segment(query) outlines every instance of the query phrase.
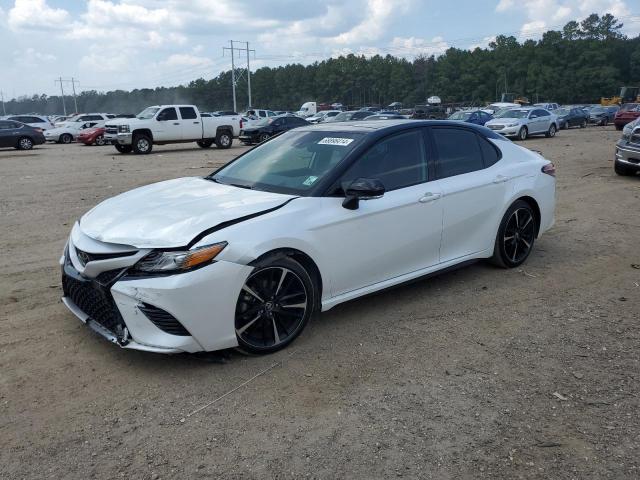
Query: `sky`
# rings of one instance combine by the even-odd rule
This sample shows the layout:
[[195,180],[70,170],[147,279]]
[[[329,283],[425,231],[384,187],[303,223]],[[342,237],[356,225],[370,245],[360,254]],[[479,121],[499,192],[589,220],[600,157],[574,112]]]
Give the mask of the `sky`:
[[[624,33],[633,36],[640,34],[640,0],[384,0],[0,0],[0,88],[5,100],[23,95],[59,93],[58,77],[63,77],[66,93],[72,90],[71,78],[76,79],[76,91],[93,89],[103,91],[184,84],[195,78],[212,78],[231,67],[230,53],[222,49],[232,40],[247,42],[255,52],[250,58],[251,69],[297,62],[306,64],[342,54],[390,54],[412,59],[421,54],[442,54],[448,47],[466,48],[485,47],[497,34],[511,34],[521,40],[540,37],[547,29],[560,29],[567,21],[584,18],[591,13],[612,13],[625,23]],[[246,54],[242,54],[241,64],[246,66]]]

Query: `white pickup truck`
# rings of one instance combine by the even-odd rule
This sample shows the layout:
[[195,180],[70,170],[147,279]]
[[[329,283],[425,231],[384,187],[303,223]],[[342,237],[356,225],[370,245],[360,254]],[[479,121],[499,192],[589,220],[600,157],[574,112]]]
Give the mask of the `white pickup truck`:
[[159,145],[178,143],[196,142],[201,148],[209,148],[215,143],[218,148],[225,149],[230,148],[234,138],[239,135],[242,120],[240,116],[213,117],[209,116],[202,117],[196,106],[190,105],[160,105],[148,107],[134,118],[123,118],[111,120],[106,123],[104,137],[106,141],[112,143],[120,153],[127,153],[146,154],[150,153],[154,144]]

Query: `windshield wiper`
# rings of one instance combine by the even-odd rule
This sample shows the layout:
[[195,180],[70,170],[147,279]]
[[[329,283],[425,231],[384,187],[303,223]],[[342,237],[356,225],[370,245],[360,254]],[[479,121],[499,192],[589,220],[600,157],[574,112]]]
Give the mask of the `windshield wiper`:
[[212,176],[206,176],[208,177],[203,177],[207,180],[209,180],[219,184],[224,185],[232,186],[240,188],[248,189],[252,190],[253,188],[252,186],[239,184],[229,183],[222,182],[216,178]]

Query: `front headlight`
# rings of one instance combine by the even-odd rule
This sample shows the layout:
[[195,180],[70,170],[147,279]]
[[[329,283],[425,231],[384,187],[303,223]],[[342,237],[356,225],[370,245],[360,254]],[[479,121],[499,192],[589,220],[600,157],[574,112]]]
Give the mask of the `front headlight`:
[[227,246],[227,242],[221,242],[192,250],[172,251],[163,251],[157,250],[152,252],[140,260],[135,266],[135,270],[142,272],[156,272],[167,273],[171,272],[178,273],[190,270],[194,268],[208,264]]
[[507,125],[505,126],[509,127],[513,127],[518,126],[518,122],[513,122]]
[[120,125],[118,131],[121,133],[128,133],[130,132],[130,128],[129,125]]

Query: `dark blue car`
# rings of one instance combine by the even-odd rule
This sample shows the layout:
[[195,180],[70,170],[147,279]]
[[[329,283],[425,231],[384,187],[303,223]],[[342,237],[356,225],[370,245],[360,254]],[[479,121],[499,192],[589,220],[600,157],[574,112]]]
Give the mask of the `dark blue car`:
[[474,111],[459,111],[454,113],[448,117],[448,120],[453,120],[476,124],[479,125],[483,125],[490,120],[493,119],[493,116],[485,112],[480,110]]
[[40,128],[35,128],[17,121],[7,120],[0,120],[0,148],[5,147],[12,147],[21,150],[28,150],[32,149],[34,145],[40,145],[45,143],[45,138]]

